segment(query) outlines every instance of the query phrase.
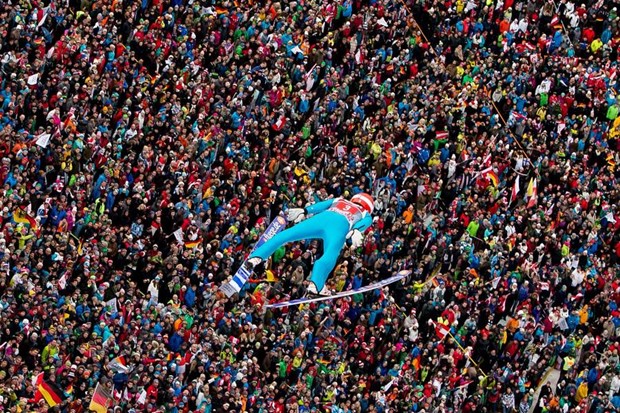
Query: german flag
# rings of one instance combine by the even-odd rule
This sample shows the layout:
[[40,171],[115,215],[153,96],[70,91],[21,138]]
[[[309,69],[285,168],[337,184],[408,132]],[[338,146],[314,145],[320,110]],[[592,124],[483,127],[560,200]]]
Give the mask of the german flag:
[[57,405],[62,403],[66,398],[64,395],[63,391],[58,388],[54,383],[48,382],[42,379],[38,386],[38,390],[51,408]]
[[202,241],[202,239],[198,239],[194,241],[188,241],[184,243],[185,247],[189,249],[193,249],[197,247]]
[[108,406],[110,405],[113,400],[112,395],[98,383],[93,394],[89,407],[89,410],[94,411],[98,413],[107,413]]
[[228,14],[228,10],[226,8],[219,6],[215,6],[214,11],[215,9],[216,14],[219,16],[223,15]]
[[493,185],[493,186],[497,188],[499,184],[499,178],[497,174],[493,171],[489,171],[487,174],[487,178],[490,180]]

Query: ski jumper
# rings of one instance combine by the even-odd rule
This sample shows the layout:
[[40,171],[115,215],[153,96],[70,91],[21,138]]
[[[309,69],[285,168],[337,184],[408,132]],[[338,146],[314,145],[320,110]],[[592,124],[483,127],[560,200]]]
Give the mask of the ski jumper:
[[307,213],[313,215],[296,225],[279,233],[255,250],[249,258],[258,257],[265,260],[275,252],[280,246],[292,242],[310,239],[321,239],[324,244],[324,253],[315,263],[309,280],[314,283],[319,291],[323,288],[327,279],[337,262],[340,252],[346,241],[347,235],[352,230],[363,232],[372,225],[372,217],[359,206],[352,202],[341,198],[337,198],[316,203],[306,208]]

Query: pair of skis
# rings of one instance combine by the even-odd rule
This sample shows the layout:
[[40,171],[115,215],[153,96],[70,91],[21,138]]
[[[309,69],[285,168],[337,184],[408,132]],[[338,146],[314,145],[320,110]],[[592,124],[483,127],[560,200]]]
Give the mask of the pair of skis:
[[[245,266],[246,258],[233,277],[228,283],[223,284],[220,288],[221,291],[225,293],[227,297],[230,297],[236,293],[239,293],[252,275],[252,271],[248,271]],[[286,228],[288,223],[286,218],[280,214],[272,221],[253,248],[252,252],[262,245],[274,236]],[[248,256],[251,256],[251,252]]]

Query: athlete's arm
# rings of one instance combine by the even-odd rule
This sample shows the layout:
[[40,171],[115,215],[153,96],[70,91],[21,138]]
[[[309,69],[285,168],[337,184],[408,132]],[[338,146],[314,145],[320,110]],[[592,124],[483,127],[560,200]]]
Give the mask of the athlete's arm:
[[371,215],[367,213],[365,213],[363,218],[359,221],[354,224],[352,230],[357,230],[363,233],[365,231],[373,224],[373,220]]
[[312,214],[312,215],[317,214],[326,210],[330,207],[336,199],[326,199],[328,200],[318,202],[305,208],[306,212],[307,215]]

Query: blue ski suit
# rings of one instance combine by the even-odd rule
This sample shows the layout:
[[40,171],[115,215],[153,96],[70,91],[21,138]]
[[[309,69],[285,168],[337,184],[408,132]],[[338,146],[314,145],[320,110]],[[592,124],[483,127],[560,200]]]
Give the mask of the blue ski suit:
[[258,257],[265,260],[275,252],[282,245],[297,241],[311,239],[321,239],[324,244],[324,253],[315,263],[309,280],[315,284],[318,292],[323,288],[327,279],[337,262],[340,252],[346,241],[348,232],[355,230],[363,232],[372,225],[372,217],[358,205],[348,200],[341,198],[336,198],[316,203],[306,208],[306,213],[312,216],[294,226],[279,233],[255,250],[250,257]]

